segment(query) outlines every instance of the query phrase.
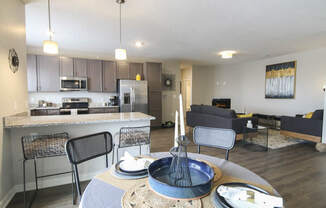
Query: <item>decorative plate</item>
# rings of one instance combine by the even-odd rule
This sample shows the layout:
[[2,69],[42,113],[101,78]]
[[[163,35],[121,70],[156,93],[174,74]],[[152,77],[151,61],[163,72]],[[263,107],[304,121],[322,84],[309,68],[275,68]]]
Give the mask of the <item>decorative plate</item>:
[[121,199],[121,204],[123,208],[142,208],[146,207],[161,208],[166,208],[170,207],[177,208],[201,208],[202,204],[200,199],[194,200],[175,200],[166,198],[159,195],[150,190],[148,183],[141,182],[128,190],[127,190]]
[[16,53],[15,48],[14,50],[13,48],[9,50],[8,60],[9,62],[9,66],[12,72],[15,73],[18,71],[19,67],[19,58],[17,52]]

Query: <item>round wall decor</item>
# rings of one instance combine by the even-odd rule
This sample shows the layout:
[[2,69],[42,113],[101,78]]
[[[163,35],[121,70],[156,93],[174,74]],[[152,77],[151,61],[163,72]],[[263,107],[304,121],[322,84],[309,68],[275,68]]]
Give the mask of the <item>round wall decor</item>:
[[9,66],[12,72],[15,73],[18,71],[19,67],[19,58],[17,52],[16,53],[15,48],[14,50],[13,48],[9,50],[8,60],[9,62]]

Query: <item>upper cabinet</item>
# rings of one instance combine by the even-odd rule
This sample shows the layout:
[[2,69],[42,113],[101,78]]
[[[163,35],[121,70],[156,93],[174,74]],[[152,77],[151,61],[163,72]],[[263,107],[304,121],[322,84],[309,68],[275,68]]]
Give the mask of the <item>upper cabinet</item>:
[[144,76],[145,80],[149,81],[148,82],[148,85],[149,91],[161,91],[161,79],[162,69],[162,65],[161,63],[157,63],[147,62],[146,64],[145,62]]
[[77,77],[87,77],[87,59],[74,58],[73,60],[74,62],[74,76]]
[[116,78],[117,70],[116,63],[112,61],[103,61],[103,92],[116,92],[117,84]]
[[36,55],[32,55],[28,54],[27,57],[27,82],[28,92],[36,92],[37,90],[37,57]]
[[143,63],[129,63],[129,79],[134,80],[136,79],[136,75],[138,74],[140,75],[142,80],[144,79],[143,70]]
[[60,90],[60,81],[59,76],[60,78],[59,67],[60,64],[59,57],[55,56],[45,56],[39,55],[37,57],[38,83],[38,91],[45,92],[56,92]]
[[117,79],[129,79],[129,64],[126,62],[117,62]]
[[73,59],[68,57],[60,57],[60,76],[63,77],[73,77],[74,75],[74,68]]
[[102,92],[102,61],[98,60],[88,60],[87,63],[87,68],[88,86],[88,91],[93,92]]

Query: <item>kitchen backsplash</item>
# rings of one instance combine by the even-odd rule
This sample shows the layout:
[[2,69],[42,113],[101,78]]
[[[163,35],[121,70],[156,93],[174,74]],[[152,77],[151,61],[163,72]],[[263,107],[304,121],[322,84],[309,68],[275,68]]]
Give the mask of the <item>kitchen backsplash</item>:
[[86,97],[90,99],[90,106],[104,106],[104,103],[109,101],[109,96],[117,96],[117,93],[101,93],[81,92],[55,92],[51,93],[29,93],[29,106],[32,107],[38,106],[38,101],[40,100],[44,100],[44,101],[53,103],[56,106],[61,106],[62,102],[62,98],[67,97]]

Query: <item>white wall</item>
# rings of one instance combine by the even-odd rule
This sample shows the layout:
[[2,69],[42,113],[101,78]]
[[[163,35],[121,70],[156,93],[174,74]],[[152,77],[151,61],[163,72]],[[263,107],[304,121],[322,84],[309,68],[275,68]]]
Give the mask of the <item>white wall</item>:
[[[247,112],[262,113],[281,115],[292,115],[306,113],[323,108],[324,97],[322,89],[323,84],[326,83],[326,48],[321,49],[289,54],[284,56],[266,59],[258,61],[239,64],[229,64],[210,67],[194,67],[193,72],[193,89],[193,103],[202,104],[210,104],[212,97],[225,98],[231,98],[232,108],[239,112],[243,112],[245,108]],[[265,69],[266,65],[290,61],[297,60],[296,88],[295,99],[265,99]]]
[[[19,0],[2,0],[0,8],[0,119],[6,116],[27,111],[28,101],[26,71],[26,55],[25,32],[25,11],[23,3]],[[12,189],[14,185],[12,174],[12,159],[10,154],[11,142],[7,131],[3,130],[3,123],[0,121],[0,177],[1,175],[0,184],[0,207],[4,206],[10,198],[13,193],[14,193]],[[10,48],[14,48],[17,52],[20,60],[20,64],[19,71],[14,74],[10,71],[8,63],[8,52]]]

